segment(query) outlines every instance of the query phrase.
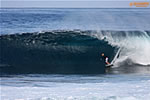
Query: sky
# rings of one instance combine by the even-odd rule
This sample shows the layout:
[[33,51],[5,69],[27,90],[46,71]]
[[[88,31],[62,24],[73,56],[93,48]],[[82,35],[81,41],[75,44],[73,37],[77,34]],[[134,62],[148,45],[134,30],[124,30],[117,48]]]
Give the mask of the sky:
[[[11,7],[16,7],[14,8],[20,7],[18,8],[23,7],[23,8],[26,7],[32,7],[49,8],[132,8],[128,5],[132,2],[134,2],[137,1],[135,2],[143,1],[141,2],[145,1],[150,3],[150,0],[54,0],[56,1],[52,0],[0,0],[0,7],[4,8]],[[147,7],[150,8],[150,6]]]

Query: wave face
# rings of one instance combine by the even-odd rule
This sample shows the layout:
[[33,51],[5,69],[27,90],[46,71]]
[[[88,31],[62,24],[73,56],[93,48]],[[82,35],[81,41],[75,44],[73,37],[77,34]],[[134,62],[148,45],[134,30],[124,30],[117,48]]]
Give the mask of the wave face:
[[107,42],[103,40],[99,40],[99,39],[86,34],[90,33],[90,31],[61,31],[58,30],[56,31],[40,33],[25,33],[21,34],[3,35],[0,37],[1,53],[1,69],[3,73],[40,73],[71,74],[93,74],[104,73],[105,71],[104,62],[100,60],[101,52],[104,52],[110,56],[114,51],[114,47],[110,46]]
[[54,31],[35,33],[26,33],[20,34],[2,35],[0,36],[1,54],[0,58],[1,60],[1,69],[2,73],[43,73],[66,74],[94,74],[105,73],[105,65],[103,60],[101,60],[101,53],[103,52],[109,57],[109,61],[111,61],[120,47],[121,50],[119,56],[114,63],[114,67],[131,66],[138,65],[145,66],[150,65],[150,53],[149,55],[150,47],[150,31],[111,31],[107,30],[99,31],[89,30],[85,31],[77,30],[52,30]]

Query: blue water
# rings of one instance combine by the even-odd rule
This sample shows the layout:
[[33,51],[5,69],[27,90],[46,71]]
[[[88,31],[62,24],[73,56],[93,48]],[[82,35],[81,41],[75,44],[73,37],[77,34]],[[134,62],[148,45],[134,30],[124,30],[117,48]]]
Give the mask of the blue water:
[[[0,76],[0,100],[149,100],[150,96],[150,45],[150,9],[53,9],[47,8],[43,9],[39,8],[34,9],[28,8],[14,9],[10,8],[8,9],[0,8],[0,32],[1,36],[0,37],[3,54],[0,55],[1,60],[0,67],[2,73],[8,72]],[[55,74],[59,71],[61,73],[67,72],[67,73],[92,71],[94,74],[94,71],[98,72],[100,71],[95,69],[98,68],[98,65],[103,66],[92,62],[101,62],[99,55],[102,49],[113,59],[115,52],[111,55],[110,51],[117,50],[111,48],[122,48],[119,57],[114,64],[114,68],[106,69],[105,73],[91,75],[85,74],[71,74],[67,75],[61,74]],[[91,64],[96,66],[88,66],[88,70],[84,65],[81,69],[79,68],[75,69],[74,63],[82,64]],[[59,70],[59,64],[68,65],[68,60],[70,66],[62,66]],[[55,66],[55,70],[48,70],[50,65],[51,69]],[[47,74],[52,71],[54,74]],[[12,70],[14,74],[9,74]],[[22,74],[25,70],[27,74]],[[36,66],[31,66],[35,64],[39,64]],[[73,59],[75,55],[77,59]],[[52,55],[50,51],[54,53]],[[51,60],[47,59],[45,58],[50,58]],[[58,61],[58,58],[62,60]]]
[[141,30],[149,30],[150,24],[150,20],[149,18],[150,14],[149,9],[45,9],[32,9],[28,8],[16,9],[7,9],[1,8],[0,10],[1,20],[0,18],[1,27],[0,25],[1,30],[0,34],[20,33],[25,32],[34,32],[51,30],[64,29],[72,29],[91,30]]

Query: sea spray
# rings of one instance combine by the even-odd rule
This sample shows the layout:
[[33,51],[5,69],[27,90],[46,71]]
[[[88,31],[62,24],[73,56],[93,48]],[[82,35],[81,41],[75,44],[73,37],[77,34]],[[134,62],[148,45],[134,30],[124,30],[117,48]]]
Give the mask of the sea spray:
[[116,61],[116,63],[121,63],[128,59],[130,59],[132,62],[133,63],[144,65],[150,65],[150,52],[149,54],[150,48],[150,38],[149,31],[98,31],[92,34],[91,35],[100,39],[100,40],[104,39],[104,40],[109,42],[110,45],[111,43],[111,45],[116,47],[121,48],[121,53],[120,51],[119,57]]

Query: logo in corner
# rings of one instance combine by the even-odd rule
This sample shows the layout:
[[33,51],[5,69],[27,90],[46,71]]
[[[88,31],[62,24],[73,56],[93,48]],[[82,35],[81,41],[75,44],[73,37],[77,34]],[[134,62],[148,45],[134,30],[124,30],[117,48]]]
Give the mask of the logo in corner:
[[148,7],[149,6],[149,2],[130,2],[129,5],[131,7]]

